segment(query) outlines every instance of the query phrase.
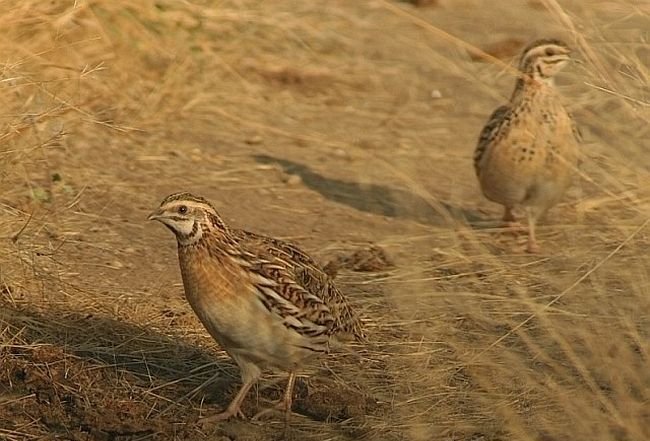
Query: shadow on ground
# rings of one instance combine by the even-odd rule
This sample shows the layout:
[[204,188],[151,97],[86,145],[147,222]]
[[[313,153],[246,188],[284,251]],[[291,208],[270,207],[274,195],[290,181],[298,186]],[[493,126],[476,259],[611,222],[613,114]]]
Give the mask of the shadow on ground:
[[181,342],[179,338],[172,338],[141,326],[101,316],[76,312],[51,311],[43,312],[1,304],[0,313],[0,323],[14,332],[25,342],[36,345],[48,344],[64,348],[67,353],[97,363],[102,363],[118,369],[127,371],[152,383],[153,379],[172,381],[188,377],[189,372],[203,370],[203,375],[209,375],[217,370],[228,371],[236,376],[236,368],[232,365],[221,366],[216,364],[215,356],[195,346]]
[[[220,404],[225,402],[230,388],[213,389],[189,398],[190,392],[220,369],[234,372],[234,366],[219,366],[214,355],[146,328],[100,316],[59,310],[42,311],[0,302],[0,403],[0,429],[19,433],[21,428],[29,426],[32,434],[38,430],[42,436],[69,439],[146,439],[170,432],[183,433],[191,440],[202,394]],[[232,378],[224,378],[221,384],[232,384]]]
[[[199,439],[207,434],[225,436],[235,427],[240,431],[250,432],[251,440],[276,439],[272,425],[263,427],[236,419],[211,426],[206,433],[197,423],[198,414],[209,415],[225,407],[240,385],[237,367],[229,359],[157,332],[153,329],[95,315],[64,311],[40,311],[0,301],[0,429],[19,433],[19,429],[28,425],[40,428],[42,434],[62,436],[66,439],[166,439],[174,433],[173,439]],[[298,385],[294,409],[316,425],[328,421],[348,421],[352,418],[360,419],[372,409],[363,394],[356,393],[329,378],[316,378],[307,389],[304,382]],[[244,414],[252,415],[273,400],[279,399],[285,381],[283,376],[278,383],[249,394],[243,405]],[[202,389],[197,389],[216,373],[221,377]],[[349,428],[347,436],[341,438],[355,437],[358,429]]]
[[476,212],[457,207],[442,201],[426,199],[407,190],[375,184],[364,184],[325,177],[315,172],[307,166],[288,160],[266,155],[255,155],[253,159],[262,164],[272,164],[279,165],[285,173],[292,175],[298,175],[306,186],[333,201],[347,205],[361,211],[389,217],[408,219],[425,224],[448,227],[459,222],[477,226],[486,221]]

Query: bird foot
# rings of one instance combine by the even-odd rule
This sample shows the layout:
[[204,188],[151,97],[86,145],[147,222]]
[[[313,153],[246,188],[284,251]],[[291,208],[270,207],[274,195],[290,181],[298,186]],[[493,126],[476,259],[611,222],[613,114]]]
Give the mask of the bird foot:
[[536,254],[540,253],[541,249],[537,243],[535,242],[531,242],[529,241],[526,249],[527,253],[534,254]]
[[239,417],[246,420],[246,417],[241,410],[237,408],[238,409],[228,409],[224,411],[208,417],[201,418],[198,420],[198,424],[203,427],[204,427],[216,422],[225,421],[233,417]]
[[503,228],[507,229],[510,233],[518,235],[518,234],[522,234],[527,231],[527,229],[524,225],[517,221],[508,221],[504,220],[502,224]]
[[262,417],[264,417],[271,413],[276,412],[282,412],[286,421],[288,421],[292,412],[291,411],[291,403],[288,403],[284,400],[280,400],[272,406],[268,408],[263,409],[253,416],[250,420],[255,422],[260,421]]

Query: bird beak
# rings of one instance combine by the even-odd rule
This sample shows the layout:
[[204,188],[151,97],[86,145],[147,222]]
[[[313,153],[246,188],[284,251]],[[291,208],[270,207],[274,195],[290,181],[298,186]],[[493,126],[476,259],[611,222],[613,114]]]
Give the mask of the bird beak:
[[158,209],[150,214],[147,218],[147,220],[159,220],[163,217],[163,213],[162,210]]

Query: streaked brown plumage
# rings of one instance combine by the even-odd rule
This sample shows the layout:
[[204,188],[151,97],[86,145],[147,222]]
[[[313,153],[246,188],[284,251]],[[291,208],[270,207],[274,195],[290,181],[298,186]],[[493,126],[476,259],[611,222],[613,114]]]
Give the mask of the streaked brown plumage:
[[296,371],[315,354],[328,352],[330,340],[337,333],[352,333],[361,341],[365,338],[359,319],[333,282],[309,256],[293,245],[283,241],[242,230],[230,229],[207,200],[187,193],[176,193],[165,198],[157,210],[148,219],[160,221],[177,236],[179,260],[186,298],[202,323],[211,335],[240,366],[243,385],[226,410],[203,420],[207,422],[222,420],[241,413],[240,407],[250,387],[256,382],[264,368],[276,368],[290,373],[284,399],[279,404],[289,414]]
[[484,195],[489,199],[505,207],[503,220],[512,225],[516,220],[512,210],[520,206],[526,209],[528,221],[528,252],[536,252],[538,248],[535,236],[535,226],[537,221],[548,209],[557,204],[571,183],[573,172],[577,165],[579,152],[577,131],[574,121],[565,108],[553,83],[554,76],[568,63],[570,50],[562,41],[551,39],[537,40],[523,50],[519,65],[522,74],[518,81],[508,104],[501,106],[494,111],[481,132],[474,156],[474,167]]

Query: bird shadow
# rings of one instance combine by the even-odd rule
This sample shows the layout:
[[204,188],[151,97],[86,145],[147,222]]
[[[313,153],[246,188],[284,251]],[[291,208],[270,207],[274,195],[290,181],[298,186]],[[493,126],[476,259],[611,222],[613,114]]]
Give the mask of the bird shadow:
[[[18,307],[0,298],[0,403],[0,421],[30,422],[35,429],[59,435],[68,439],[168,439],[167,435],[174,432],[174,439],[195,439],[197,427],[218,437],[236,433],[256,439],[287,439],[284,435],[276,437],[272,420],[262,425],[237,419],[204,427],[196,420],[198,412],[208,414],[224,407],[232,398],[239,382],[236,366],[214,353],[155,331],[151,326],[140,326],[103,316],[58,309],[44,311],[28,306]],[[384,415],[388,411],[371,396],[330,378],[317,380],[309,385],[302,380],[297,383],[293,409],[302,416],[300,424],[284,425],[284,434],[291,434],[291,439],[308,439],[301,436],[306,427],[328,423],[327,430],[334,437],[365,434],[373,430],[348,422],[365,420],[367,414]],[[260,388],[245,400],[242,410],[247,415],[252,415],[283,395],[284,376],[281,383]],[[227,374],[213,382],[215,371]],[[5,397],[24,397],[13,400]]]
[[267,165],[271,164],[280,166],[285,173],[299,176],[306,186],[332,201],[347,205],[361,211],[393,218],[409,219],[420,223],[438,226],[450,226],[459,222],[471,225],[479,225],[486,220],[477,212],[465,209],[434,198],[425,198],[407,190],[373,183],[361,183],[326,177],[317,173],[307,166],[296,162],[267,155],[260,154],[253,157],[258,163]]
[[[94,314],[53,310],[43,311],[28,307],[17,307],[0,301],[0,327],[19,337],[21,348],[35,348],[44,345],[61,348],[64,354],[72,355],[95,365],[104,365],[120,371],[132,374],[131,378],[145,388],[171,386],[169,393],[179,399],[179,393],[185,398],[194,399],[188,392],[214,375],[217,371],[225,373],[223,380],[215,381],[220,384],[237,382],[237,368],[225,360],[221,360],[213,353],[175,338],[159,333],[152,329]],[[215,397],[217,402],[223,403],[224,397]]]

